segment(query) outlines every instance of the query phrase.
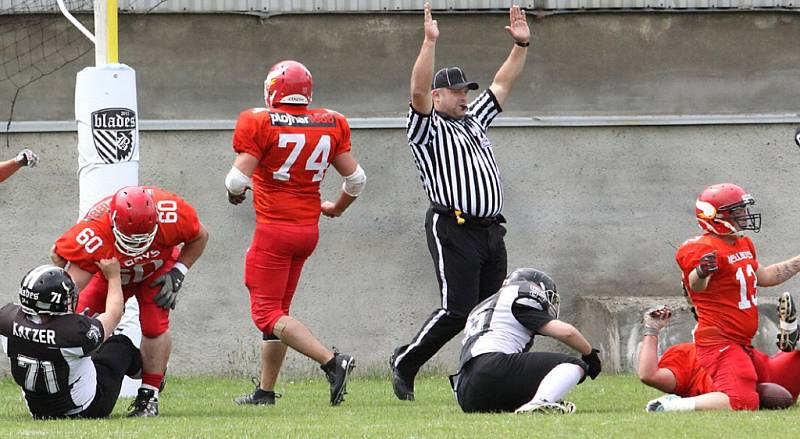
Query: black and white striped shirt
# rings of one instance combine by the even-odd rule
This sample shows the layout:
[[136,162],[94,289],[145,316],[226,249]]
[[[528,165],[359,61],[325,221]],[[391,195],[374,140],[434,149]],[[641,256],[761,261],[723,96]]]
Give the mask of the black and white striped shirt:
[[453,119],[435,111],[428,115],[421,114],[410,105],[407,123],[407,134],[422,183],[431,202],[477,217],[493,217],[499,215],[503,206],[503,196],[502,179],[493,152],[492,144],[485,133],[493,119],[502,111],[493,93],[488,88],[471,102],[466,116],[462,120]]

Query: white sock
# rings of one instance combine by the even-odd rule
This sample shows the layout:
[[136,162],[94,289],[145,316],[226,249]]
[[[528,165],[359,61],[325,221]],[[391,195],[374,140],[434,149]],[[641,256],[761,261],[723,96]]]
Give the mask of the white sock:
[[779,323],[780,329],[790,332],[796,331],[798,327],[798,323],[796,319],[794,322],[788,323],[790,322],[780,321]]
[[553,368],[542,380],[531,402],[538,401],[556,402],[562,399],[571,389],[575,387],[583,376],[584,371],[582,367],[571,363],[562,363]]
[[664,407],[665,411],[695,411],[695,397],[690,397],[688,398],[682,398],[668,399],[662,400],[662,404]]
[[154,397],[158,398],[159,394],[159,389],[156,387],[150,385],[144,384],[142,384],[141,387],[142,388],[150,389],[154,391]]

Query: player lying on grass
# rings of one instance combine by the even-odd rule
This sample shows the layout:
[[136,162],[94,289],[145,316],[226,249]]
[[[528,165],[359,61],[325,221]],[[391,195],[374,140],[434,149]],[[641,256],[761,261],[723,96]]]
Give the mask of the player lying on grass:
[[[499,291],[476,306],[468,316],[458,372],[450,378],[458,402],[464,412],[500,412],[568,414],[575,410],[574,404],[561,400],[568,392],[588,376],[595,379],[602,370],[598,353],[575,327],[558,319],[560,299],[554,281],[546,273],[530,268],[520,268],[509,274]],[[581,358],[559,353],[541,352],[527,352],[532,347],[536,334],[551,337],[580,352]]]
[[97,264],[107,282],[105,312],[94,317],[74,313],[76,289],[71,277],[62,268],[52,265],[39,266],[26,274],[21,283],[19,293],[19,304],[8,304],[0,309],[0,341],[9,358],[14,381],[22,388],[27,408],[35,418],[52,418],[75,417],[99,418],[109,416],[116,403],[124,375],[135,376],[141,373],[142,362],[139,351],[125,335],[112,335],[123,314],[123,296],[120,277],[120,265],[116,259],[100,259]]
[[[669,347],[659,359],[657,351],[659,333],[668,323],[672,313],[667,306],[647,310],[643,315],[644,334],[638,362],[638,374],[643,383],[668,394],[649,402],[645,409],[650,412],[731,409],[729,398],[725,393],[718,391],[711,377],[697,362],[695,347],[694,343],[682,343]],[[778,335],[778,347],[784,351],[770,358],[758,351],[752,350],[753,359],[759,376],[759,383],[771,382],[784,387],[791,395],[791,401],[785,401],[790,405],[796,401],[800,390],[800,377],[796,374],[800,369],[800,352],[795,350],[798,332],[794,303],[789,293],[782,293],[779,303],[780,329]],[[758,386],[761,408],[784,408],[786,404],[770,405],[765,397],[767,390],[765,386]]]

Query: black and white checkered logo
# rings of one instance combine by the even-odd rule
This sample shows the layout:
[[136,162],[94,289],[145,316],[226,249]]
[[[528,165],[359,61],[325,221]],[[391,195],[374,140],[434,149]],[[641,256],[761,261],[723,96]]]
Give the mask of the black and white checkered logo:
[[104,162],[108,164],[129,161],[132,155],[135,143],[136,129],[136,115],[134,111],[126,108],[109,108],[93,112],[91,118],[92,135],[97,152]]

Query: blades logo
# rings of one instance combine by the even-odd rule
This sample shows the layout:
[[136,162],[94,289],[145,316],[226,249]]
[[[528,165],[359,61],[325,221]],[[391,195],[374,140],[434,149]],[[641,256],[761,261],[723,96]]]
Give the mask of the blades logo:
[[91,116],[91,125],[94,142],[98,155],[108,164],[121,162],[130,160],[135,146],[136,126],[136,115],[134,111],[124,108],[109,108],[93,112]]

